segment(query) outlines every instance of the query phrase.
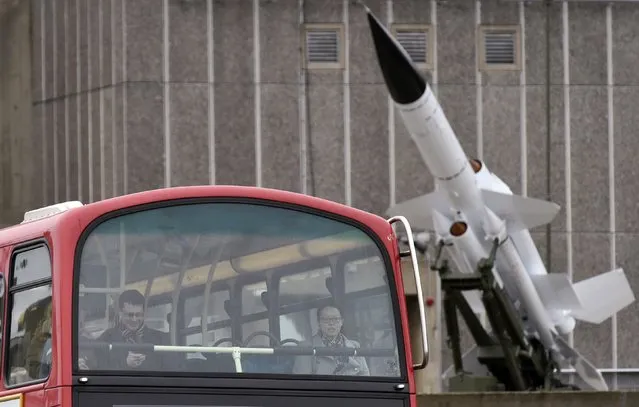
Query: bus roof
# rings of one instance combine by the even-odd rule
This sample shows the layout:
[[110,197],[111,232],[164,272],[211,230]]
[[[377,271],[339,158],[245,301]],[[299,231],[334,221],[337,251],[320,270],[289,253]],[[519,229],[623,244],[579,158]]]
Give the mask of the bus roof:
[[[27,212],[23,223],[0,229],[0,247],[10,245],[43,236],[52,231],[61,222],[72,219],[79,219],[81,224],[85,225],[103,214],[135,206],[156,202],[195,198],[209,198],[213,197],[262,199],[276,202],[300,205],[319,210],[333,213],[353,219],[367,225],[379,234],[387,233],[389,225],[387,221],[380,216],[342,204],[321,198],[293,192],[266,188],[246,186],[214,185],[202,185],[165,188],[145,191],[111,198],[85,205],[80,205],[74,201],[68,203],[58,204],[57,208],[45,207],[38,214],[37,209]],[[27,213],[31,213],[32,220],[27,218]]]

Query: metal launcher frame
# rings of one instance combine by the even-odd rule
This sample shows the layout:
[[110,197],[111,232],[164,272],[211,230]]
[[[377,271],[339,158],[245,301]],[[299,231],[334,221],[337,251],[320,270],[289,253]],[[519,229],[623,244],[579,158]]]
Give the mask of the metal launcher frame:
[[[526,337],[522,322],[506,294],[496,281],[492,271],[499,240],[495,239],[490,255],[479,262],[476,273],[464,274],[451,271],[446,260],[438,265],[445,243],[440,242],[432,269],[440,274],[443,297],[442,302],[448,336],[447,341],[452,351],[455,373],[449,381],[450,391],[516,391],[549,390],[555,388],[569,388],[574,386],[565,385],[555,378],[554,374],[558,367],[548,356],[548,352],[537,339]],[[477,358],[479,363],[485,366],[492,376],[477,376],[464,371],[460,341],[460,334],[456,310],[459,310],[477,345]],[[461,292],[480,289],[482,301],[493,332],[487,332]]]

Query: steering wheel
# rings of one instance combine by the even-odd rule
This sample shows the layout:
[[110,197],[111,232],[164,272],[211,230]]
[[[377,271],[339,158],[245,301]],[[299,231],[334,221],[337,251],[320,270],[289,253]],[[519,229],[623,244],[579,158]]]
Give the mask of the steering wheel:
[[221,338],[213,343],[213,347],[215,347],[219,346],[219,344],[227,342],[231,343],[232,345],[241,346],[243,345],[237,341],[235,341],[231,338]]
[[279,344],[280,346],[286,343],[293,343],[299,346],[301,342],[297,340],[292,338],[288,338],[288,339],[281,340]]
[[246,339],[243,344],[245,346],[250,343],[250,342],[254,337],[259,336],[267,336],[272,339],[275,344],[280,344],[278,339],[268,331],[256,331],[249,335]]

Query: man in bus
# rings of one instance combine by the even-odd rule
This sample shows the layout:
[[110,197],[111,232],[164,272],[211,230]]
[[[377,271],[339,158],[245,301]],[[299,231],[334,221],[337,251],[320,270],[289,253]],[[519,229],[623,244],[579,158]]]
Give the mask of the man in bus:
[[[293,373],[300,374],[341,375],[359,375],[368,376],[370,373],[365,358],[361,357],[345,356],[298,356],[293,369]],[[319,328],[318,332],[312,337],[310,343],[306,342],[300,343],[300,347],[321,347],[338,348],[342,347],[359,348],[360,346],[358,342],[347,338],[342,332],[343,321],[340,309],[335,305],[328,305],[319,308],[317,311],[317,316]]]
[[[98,340],[110,343],[120,343],[164,345],[169,345],[169,337],[166,333],[147,327],[144,322],[145,312],[145,300],[142,294],[135,290],[127,290],[120,295],[118,302],[119,317],[116,326],[108,329],[102,334]],[[127,368],[159,371],[166,369],[175,370],[177,360],[174,355],[169,355],[156,352],[144,352],[137,350],[118,350],[111,351],[108,357],[110,368]]]

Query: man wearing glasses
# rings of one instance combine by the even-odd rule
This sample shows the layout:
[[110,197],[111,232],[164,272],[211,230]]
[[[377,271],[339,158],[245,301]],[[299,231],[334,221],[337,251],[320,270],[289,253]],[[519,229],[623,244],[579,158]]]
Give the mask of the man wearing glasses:
[[[117,322],[115,327],[106,330],[97,341],[102,342],[139,344],[144,343],[156,345],[169,345],[169,339],[168,335],[160,331],[147,327],[144,320],[145,314],[143,294],[135,290],[127,290],[120,295],[118,302],[119,309]],[[147,370],[163,370],[170,359],[168,355],[156,352],[146,352],[135,350],[130,351],[118,349],[110,351],[109,368],[127,368]]]
[[[345,356],[301,356],[296,359],[293,373],[300,374],[343,375],[361,375],[368,376],[370,373],[365,358],[361,357]],[[317,333],[312,337],[310,344],[303,343],[299,346],[325,347],[338,348],[342,347],[359,348],[359,343],[346,337],[342,332],[343,319],[340,309],[334,305],[327,305],[318,309],[317,314],[319,329]]]

